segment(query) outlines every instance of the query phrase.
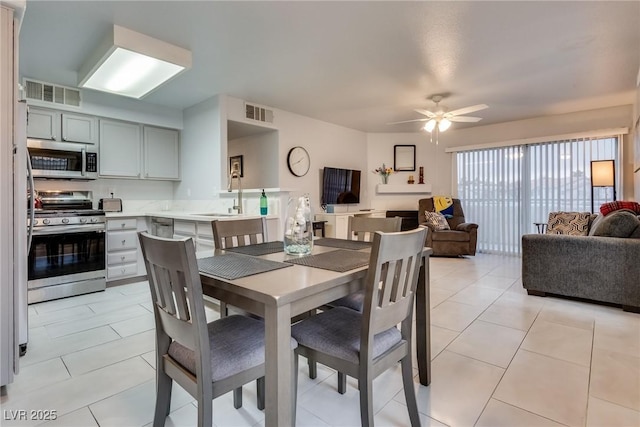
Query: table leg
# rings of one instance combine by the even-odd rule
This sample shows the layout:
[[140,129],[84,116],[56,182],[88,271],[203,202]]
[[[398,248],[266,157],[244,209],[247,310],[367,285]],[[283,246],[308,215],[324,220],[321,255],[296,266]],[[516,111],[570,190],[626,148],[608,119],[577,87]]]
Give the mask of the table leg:
[[416,349],[420,383],[428,387],[431,381],[431,356],[430,333],[430,308],[429,277],[429,256],[423,258],[423,262],[420,268],[417,288],[416,291]]
[[283,306],[266,306],[265,311],[265,341],[266,371],[265,386],[266,390],[265,427],[293,426],[292,413],[293,397],[292,392],[292,353],[290,344],[291,330],[291,324],[290,305]]

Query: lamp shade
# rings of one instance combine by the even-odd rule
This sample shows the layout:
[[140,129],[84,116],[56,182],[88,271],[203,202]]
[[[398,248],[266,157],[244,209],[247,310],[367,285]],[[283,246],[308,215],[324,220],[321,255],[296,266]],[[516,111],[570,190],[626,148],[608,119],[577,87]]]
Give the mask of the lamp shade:
[[439,121],[438,126],[439,131],[443,132],[446,131],[451,125],[452,123],[449,119],[445,118],[444,118]]
[[78,74],[80,87],[103,91],[135,98],[141,98],[165,82],[191,67],[192,61],[192,56],[190,51],[119,26],[114,24],[113,30],[89,59],[84,64]]
[[593,187],[611,187],[615,186],[615,164],[614,160],[602,160],[598,161],[591,161],[591,178]]

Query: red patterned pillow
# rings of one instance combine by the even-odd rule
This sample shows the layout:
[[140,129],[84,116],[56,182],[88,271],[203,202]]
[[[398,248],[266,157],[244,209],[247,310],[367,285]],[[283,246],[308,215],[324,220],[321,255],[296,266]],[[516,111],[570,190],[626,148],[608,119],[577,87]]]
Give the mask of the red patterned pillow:
[[638,202],[628,201],[613,201],[615,202],[610,202],[602,204],[600,208],[600,212],[605,216],[610,213],[614,211],[622,209],[626,209],[630,210],[634,212],[638,215],[640,215],[640,205]]

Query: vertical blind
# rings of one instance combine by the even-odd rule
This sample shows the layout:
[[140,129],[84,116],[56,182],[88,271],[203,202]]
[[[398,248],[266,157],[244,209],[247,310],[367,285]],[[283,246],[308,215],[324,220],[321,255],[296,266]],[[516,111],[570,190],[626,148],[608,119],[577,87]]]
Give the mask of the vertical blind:
[[[591,187],[590,164],[592,160],[614,159],[618,166],[618,136],[602,138],[581,138],[541,143],[466,151],[457,153],[458,175],[458,196],[464,202],[465,217],[479,224],[478,237],[478,252],[520,255],[520,242],[522,234],[535,232],[534,222],[546,223],[550,211],[591,211]],[[596,209],[604,202],[613,200],[612,188],[596,187],[594,191],[594,205]]]

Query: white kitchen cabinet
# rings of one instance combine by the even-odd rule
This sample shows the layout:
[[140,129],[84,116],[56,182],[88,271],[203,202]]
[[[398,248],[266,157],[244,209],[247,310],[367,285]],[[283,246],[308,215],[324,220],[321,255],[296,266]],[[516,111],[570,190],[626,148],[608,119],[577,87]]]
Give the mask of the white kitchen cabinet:
[[66,142],[78,142],[92,144],[98,143],[98,121],[96,117],[75,114],[63,113],[61,114],[62,140]]
[[96,117],[86,115],[63,112],[54,110],[42,109],[30,106],[28,115],[27,134],[29,138],[69,142],[74,142],[90,144],[96,144],[98,141],[98,122]]
[[147,230],[145,217],[139,218],[128,218],[108,219],[106,226],[106,249],[107,281],[119,280],[134,277],[143,276],[146,274],[146,270],[138,241],[137,232]]
[[180,180],[180,157],[179,134],[178,130],[161,128],[149,126],[143,126],[144,179]]
[[178,220],[174,220],[174,238],[191,238],[193,239],[196,251],[210,251],[214,249],[214,245],[212,227],[210,221],[198,221]]
[[38,109],[30,106],[28,110],[27,131],[27,136],[30,138],[52,140],[60,140],[60,127],[59,123],[60,117],[59,112],[51,110]]
[[383,210],[372,210],[370,211],[363,211],[339,213],[323,213],[315,215],[315,221],[327,221],[325,225],[325,237],[333,238],[348,239],[348,218],[353,216],[376,217],[384,218],[387,212]]
[[140,178],[141,172],[141,154],[142,150],[141,127],[139,124],[127,122],[102,119],[100,122],[99,169],[100,176],[109,177],[136,178]]

